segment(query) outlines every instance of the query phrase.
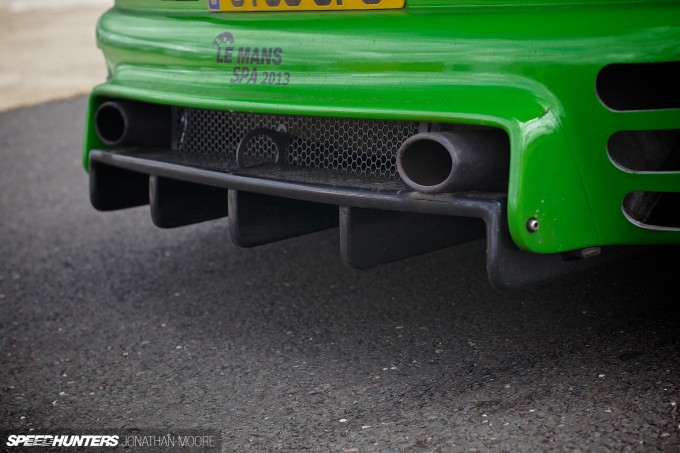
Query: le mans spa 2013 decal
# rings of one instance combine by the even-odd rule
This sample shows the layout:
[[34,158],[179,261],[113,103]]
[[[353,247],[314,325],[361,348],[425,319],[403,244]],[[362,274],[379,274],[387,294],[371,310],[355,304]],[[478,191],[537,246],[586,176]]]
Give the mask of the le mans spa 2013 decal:
[[223,32],[213,40],[212,45],[216,50],[216,63],[232,67],[228,83],[237,84],[290,85],[292,75],[288,72],[275,70],[283,63],[284,50],[280,47],[246,47],[237,45],[233,34],[229,32]]

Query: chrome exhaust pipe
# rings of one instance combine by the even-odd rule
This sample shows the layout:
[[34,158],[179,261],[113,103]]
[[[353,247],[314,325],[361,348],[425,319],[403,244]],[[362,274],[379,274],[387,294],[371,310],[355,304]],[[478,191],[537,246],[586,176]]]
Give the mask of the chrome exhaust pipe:
[[418,192],[427,193],[443,193],[481,190],[485,191],[501,189],[507,186],[509,170],[509,142],[507,134],[499,130],[426,132],[413,135],[403,143],[397,154],[397,166],[400,177],[409,186]]
[[109,146],[160,147],[169,148],[171,140],[171,108],[167,106],[131,101],[108,101],[99,106],[95,114],[95,128],[97,135],[102,142]]

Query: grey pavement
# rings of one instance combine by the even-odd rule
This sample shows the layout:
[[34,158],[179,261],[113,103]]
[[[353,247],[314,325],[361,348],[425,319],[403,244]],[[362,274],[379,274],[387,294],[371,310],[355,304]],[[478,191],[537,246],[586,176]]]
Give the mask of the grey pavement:
[[16,430],[116,428],[215,429],[222,433],[225,451],[609,451],[680,451],[680,313],[677,260],[647,257],[532,290],[498,292],[489,287],[484,270],[484,242],[477,242],[368,271],[353,271],[341,265],[335,230],[252,249],[239,249],[230,243],[225,220],[174,230],[159,230],[152,225],[147,208],[99,214],[89,206],[87,179],[79,161],[85,98],[0,113],[0,428]]
[[95,27],[98,17],[113,4],[113,0],[0,0],[0,111],[28,105],[39,104],[49,100],[62,99],[88,93],[93,86],[106,80],[106,66],[103,56],[96,46]]

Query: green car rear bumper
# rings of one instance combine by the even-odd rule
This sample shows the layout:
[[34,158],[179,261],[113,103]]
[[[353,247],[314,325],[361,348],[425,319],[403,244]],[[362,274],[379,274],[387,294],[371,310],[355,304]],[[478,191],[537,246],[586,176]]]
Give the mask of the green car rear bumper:
[[[435,1],[409,4],[403,10],[275,13],[209,13],[204,2],[145,1],[135,9],[129,0],[105,13],[97,26],[98,41],[106,58],[111,79],[94,89],[87,121],[84,162],[89,167],[91,150],[119,151],[101,142],[93,126],[95,111],[105,100],[126,99],[183,108],[313,117],[403,121],[421,124],[451,124],[489,127],[503,130],[509,138],[510,160],[504,217],[512,240],[520,250],[548,254],[605,246],[680,244],[680,226],[674,216],[657,224],[627,213],[624,201],[632,193],[663,194],[665,211],[680,211],[676,195],[680,190],[680,167],[662,167],[633,171],[611,158],[612,137],[623,131],[642,131],[653,136],[661,130],[671,159],[679,154],[680,106],[676,105],[678,83],[668,85],[669,76],[680,80],[677,63],[680,59],[680,5],[676,2],[599,2],[517,6],[479,5],[441,6]],[[656,85],[671,88],[664,100],[626,104],[632,86],[644,93]],[[603,68],[614,68],[618,72],[611,79],[603,78]],[[627,68],[637,75],[633,83],[626,80]],[[640,154],[655,153],[655,149],[640,149]],[[644,147],[657,143],[642,139]]]

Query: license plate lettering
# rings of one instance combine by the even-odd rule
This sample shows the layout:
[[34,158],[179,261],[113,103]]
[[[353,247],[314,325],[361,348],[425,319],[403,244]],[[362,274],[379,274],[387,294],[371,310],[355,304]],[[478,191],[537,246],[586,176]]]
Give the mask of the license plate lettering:
[[405,0],[208,0],[208,6],[211,11],[228,11],[235,12],[239,11],[243,12],[250,11],[305,11],[340,10],[394,9],[403,8]]

